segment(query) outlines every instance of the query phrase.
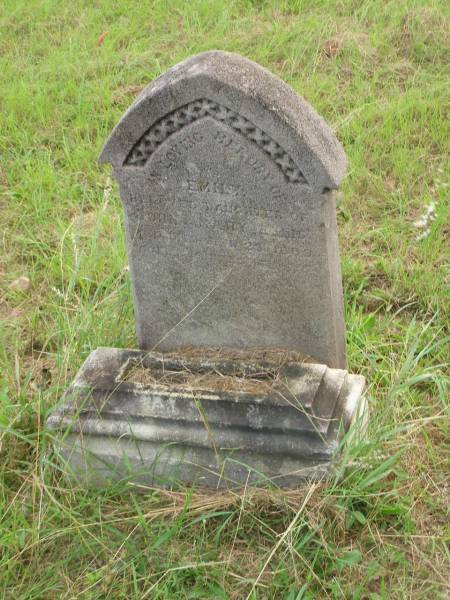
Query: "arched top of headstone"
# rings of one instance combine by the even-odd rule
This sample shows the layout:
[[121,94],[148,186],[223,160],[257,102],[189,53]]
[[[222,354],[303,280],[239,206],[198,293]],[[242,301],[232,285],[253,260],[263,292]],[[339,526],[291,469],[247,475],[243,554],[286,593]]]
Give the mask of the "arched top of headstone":
[[259,147],[277,166],[288,184],[308,185],[315,192],[338,188],[345,172],[346,162],[344,151],[332,131],[314,109],[285,83],[265,69],[240,55],[219,51],[211,51],[191,57],[172,68],[147,86],[125,114],[114,130],[102,151],[99,162],[111,162],[118,176],[121,171],[145,167],[155,150],[175,133],[201,119],[209,117],[228,127]]

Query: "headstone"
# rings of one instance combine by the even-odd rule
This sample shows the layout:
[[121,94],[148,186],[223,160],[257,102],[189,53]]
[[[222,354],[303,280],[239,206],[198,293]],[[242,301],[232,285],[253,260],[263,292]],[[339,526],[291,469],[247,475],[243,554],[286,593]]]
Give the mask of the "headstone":
[[235,54],[208,52],[182,62],[148,86],[117,125],[101,154],[101,161],[112,163],[124,206],[128,250],[140,350],[100,348],[90,354],[64,396],[62,405],[49,416],[48,425],[62,435],[56,446],[76,474],[95,484],[123,477],[153,485],[171,485],[176,481],[212,486],[267,484],[289,486],[328,474],[344,434],[365,411],[363,376],[348,374],[346,367],[341,281],[333,190],[337,189],[346,168],[343,150],[323,120],[289,87],[260,66]]
[[100,161],[112,163],[125,210],[129,259],[134,295],[139,346],[145,349],[172,350],[190,345],[244,348],[271,347],[298,350],[332,367],[346,367],[341,280],[333,190],[337,188],[343,176],[346,162],[343,150],[326,123],[294,91],[263,68],[238,55],[221,52],[208,52],[182,62],[150,84],[120,121],[103,150]]

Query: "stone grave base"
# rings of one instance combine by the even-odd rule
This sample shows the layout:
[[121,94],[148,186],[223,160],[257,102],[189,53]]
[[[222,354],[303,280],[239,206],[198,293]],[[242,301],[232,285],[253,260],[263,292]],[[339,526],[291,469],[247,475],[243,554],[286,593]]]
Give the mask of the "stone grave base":
[[302,362],[298,354],[278,351],[233,351],[210,349],[186,349],[177,353],[163,353],[107,348],[98,348],[89,356],[64,396],[61,406],[50,415],[47,424],[55,433],[55,450],[65,460],[70,471],[86,485],[103,485],[112,480],[126,479],[134,483],[163,487],[184,483],[216,488],[271,484],[282,487],[292,487],[304,481],[322,479],[330,470],[343,436],[355,420],[362,422],[367,413],[363,393],[364,377],[339,369],[333,369],[321,364]]

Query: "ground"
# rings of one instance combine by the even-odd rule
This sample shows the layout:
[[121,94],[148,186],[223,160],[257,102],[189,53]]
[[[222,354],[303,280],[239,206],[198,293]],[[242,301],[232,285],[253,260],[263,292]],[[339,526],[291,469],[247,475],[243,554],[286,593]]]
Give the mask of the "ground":
[[[444,0],[352,0],[306,1],[210,0],[98,1],[3,0],[0,7],[0,151],[0,589],[2,598],[296,599],[337,598],[367,599],[446,598],[450,588],[448,508],[450,490],[448,401],[449,331],[448,120],[448,8]],[[350,371],[366,375],[371,418],[367,440],[352,447],[345,469],[332,482],[298,490],[215,494],[183,489],[171,492],[133,489],[123,485],[96,492],[79,489],[68,481],[51,453],[51,436],[45,429],[45,419],[88,353],[98,346],[136,346],[119,196],[108,169],[95,162],[106,137],[142,87],[170,66],[189,55],[213,48],[240,52],[277,73],[312,104],[336,132],[348,155],[349,167],[338,204]]]

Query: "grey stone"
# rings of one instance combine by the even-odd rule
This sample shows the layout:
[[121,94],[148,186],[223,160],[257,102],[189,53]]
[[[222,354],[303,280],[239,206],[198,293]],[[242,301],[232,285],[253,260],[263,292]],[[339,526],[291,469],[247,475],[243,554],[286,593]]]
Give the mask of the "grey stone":
[[122,118],[103,149],[100,160],[113,165],[125,211],[129,259],[140,348],[167,351],[189,346],[272,347],[299,350],[321,363],[340,368],[346,367],[341,279],[333,192],[343,178],[346,161],[342,148],[325,122],[290,87],[261,67],[239,55],[222,52],[208,52],[185,60],[149,85]]
[[[347,431],[358,413],[354,405],[360,401],[365,378],[323,365],[294,362],[287,356],[281,361],[251,359],[251,355],[223,358],[206,353],[202,356],[178,353],[166,354],[108,348],[99,348],[90,355],[65,395],[63,406],[51,415],[47,424],[61,434],[60,453],[70,464],[76,476],[87,483],[95,484],[125,478],[135,483],[168,486],[180,481],[212,487],[232,487],[247,484],[262,485],[268,482],[281,487],[295,485],[305,479],[320,479],[329,472],[342,435]],[[228,382],[218,387],[214,378]]]
[[365,414],[364,378],[346,371],[341,279],[336,227],[334,193],[345,172],[345,156],[337,140],[322,119],[291,88],[259,66],[239,56],[222,52],[210,52],[185,60],[148,86],[120,121],[103,150],[100,161],[112,163],[125,211],[126,234],[140,350],[98,349],[90,355],[47,423],[58,435],[57,449],[76,476],[93,485],[120,478],[151,485],[172,485],[177,481],[211,486],[238,486],[246,484],[292,486],[304,480],[323,478],[330,470],[353,421]]

